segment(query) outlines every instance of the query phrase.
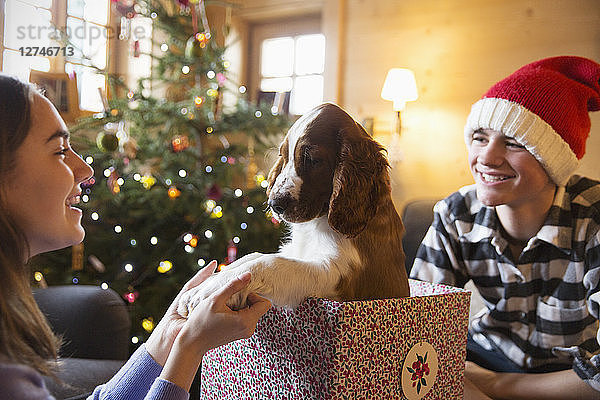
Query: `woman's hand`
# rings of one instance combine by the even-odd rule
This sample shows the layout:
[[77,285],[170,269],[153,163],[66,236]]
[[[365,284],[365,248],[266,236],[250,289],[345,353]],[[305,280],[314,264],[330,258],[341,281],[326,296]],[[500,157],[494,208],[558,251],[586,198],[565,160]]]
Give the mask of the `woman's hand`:
[[192,382],[203,357],[206,351],[237,339],[246,338],[252,335],[259,319],[263,315],[271,308],[271,301],[252,293],[248,297],[248,304],[246,308],[235,311],[231,310],[226,304],[233,295],[246,287],[250,281],[251,277],[249,273],[242,274],[239,278],[234,279],[207,298],[202,300],[194,309],[186,320],[176,312],[177,303],[181,294],[203,282],[214,270],[216,265],[211,263],[187,283],[172,304],[155,332],[161,327],[155,338],[149,338],[150,347],[149,352],[158,361],[165,357],[164,367],[160,377],[173,383],[189,391]]
[[172,347],[173,343],[186,321],[186,319],[180,316],[176,311],[179,300],[184,293],[204,282],[209,276],[213,274],[217,266],[217,261],[212,261],[187,282],[167,310],[164,316],[155,328],[146,343],[146,350],[159,365],[164,366]]
[[179,335],[176,342],[184,343],[188,351],[195,349],[202,354],[211,349],[238,339],[250,337],[254,332],[258,319],[272,307],[270,301],[254,293],[249,293],[247,301],[248,307],[234,311],[226,304],[232,296],[246,288],[251,279],[251,275],[247,272],[232,280],[226,285],[210,296],[199,303],[188,317],[188,320]]

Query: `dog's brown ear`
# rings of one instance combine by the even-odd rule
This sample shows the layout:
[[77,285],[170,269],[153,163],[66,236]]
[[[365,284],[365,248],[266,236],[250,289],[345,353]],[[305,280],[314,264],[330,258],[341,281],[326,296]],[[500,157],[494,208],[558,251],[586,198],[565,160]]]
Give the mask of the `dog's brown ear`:
[[271,169],[268,175],[267,179],[269,184],[268,185],[266,192],[266,193],[268,197],[270,193],[277,177],[280,173],[283,167],[284,162],[284,158],[281,156],[279,156],[276,162]]
[[329,225],[338,232],[350,237],[356,236],[363,230],[370,219],[375,215],[381,199],[390,190],[388,169],[389,165],[383,153],[384,149],[381,145],[374,141],[358,123],[354,123],[340,130],[339,134],[340,146],[339,158],[333,180],[333,191],[330,200],[328,219]]

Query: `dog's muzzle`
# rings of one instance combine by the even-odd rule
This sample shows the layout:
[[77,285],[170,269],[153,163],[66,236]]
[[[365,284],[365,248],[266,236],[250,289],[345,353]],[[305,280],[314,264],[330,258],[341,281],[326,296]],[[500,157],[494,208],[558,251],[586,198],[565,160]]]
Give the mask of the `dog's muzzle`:
[[277,197],[269,200],[268,203],[269,207],[273,210],[273,212],[281,216],[285,213],[292,201],[292,198],[289,196],[279,196]]

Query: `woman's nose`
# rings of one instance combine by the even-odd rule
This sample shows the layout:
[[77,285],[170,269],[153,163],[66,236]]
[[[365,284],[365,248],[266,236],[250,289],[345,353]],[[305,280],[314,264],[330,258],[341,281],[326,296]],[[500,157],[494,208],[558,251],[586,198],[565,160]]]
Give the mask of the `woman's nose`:
[[92,167],[86,162],[82,159],[80,155],[74,152],[74,164],[72,168],[74,175],[76,183],[80,183],[89,180],[93,175],[94,171]]

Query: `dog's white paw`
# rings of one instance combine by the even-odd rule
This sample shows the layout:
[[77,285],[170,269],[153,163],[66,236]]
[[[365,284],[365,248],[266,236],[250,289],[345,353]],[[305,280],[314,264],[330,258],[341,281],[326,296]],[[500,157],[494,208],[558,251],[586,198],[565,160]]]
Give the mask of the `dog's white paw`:
[[199,285],[185,292],[178,301],[177,313],[186,319],[191,314],[194,308],[203,300],[210,296],[226,283],[222,283],[223,279],[219,273],[211,276]]

